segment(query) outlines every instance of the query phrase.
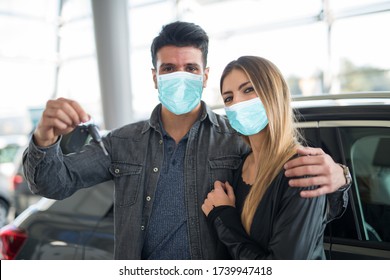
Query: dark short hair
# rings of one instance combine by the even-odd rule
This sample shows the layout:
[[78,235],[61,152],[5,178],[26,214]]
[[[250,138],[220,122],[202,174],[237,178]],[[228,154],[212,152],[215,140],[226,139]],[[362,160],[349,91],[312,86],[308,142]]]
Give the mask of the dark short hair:
[[191,46],[201,50],[204,66],[205,67],[207,66],[207,62],[208,48],[209,39],[207,33],[199,26],[193,23],[177,21],[163,26],[158,36],[154,38],[151,47],[152,64],[156,68],[157,57],[157,53],[162,47],[172,45],[170,46],[183,47]]

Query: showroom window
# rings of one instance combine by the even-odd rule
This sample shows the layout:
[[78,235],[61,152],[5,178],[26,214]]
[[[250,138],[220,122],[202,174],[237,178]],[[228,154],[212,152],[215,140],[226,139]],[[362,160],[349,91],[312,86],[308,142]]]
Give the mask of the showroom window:
[[[238,56],[250,54],[266,57],[275,63],[286,77],[293,95],[298,96],[355,92],[390,91],[390,72],[387,52],[390,47],[390,41],[387,30],[390,25],[390,1],[368,0],[298,0],[294,1],[278,0],[253,1],[247,0],[128,0],[128,11],[131,94],[133,99],[134,120],[146,117],[158,102],[151,75],[150,43],[160,30],[162,25],[175,20],[192,21],[202,26],[210,36],[209,65],[210,71],[208,87],[204,91],[203,98],[210,106],[221,106],[218,84],[223,67]],[[8,103],[13,106],[42,107],[49,98],[63,96],[76,99],[98,118],[102,119],[100,92],[91,4],[91,0],[1,0],[0,5],[0,73],[2,80],[0,91],[10,97]]]

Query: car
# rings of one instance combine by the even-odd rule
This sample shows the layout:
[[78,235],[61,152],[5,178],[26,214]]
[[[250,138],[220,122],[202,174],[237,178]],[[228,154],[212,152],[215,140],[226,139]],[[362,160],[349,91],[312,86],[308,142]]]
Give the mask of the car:
[[113,235],[113,181],[108,181],[87,189],[83,189],[67,199],[59,201],[43,198],[37,203],[32,205],[23,212],[11,223],[1,229],[0,259],[33,259],[54,260],[59,259],[63,260],[92,259],[106,260],[113,259],[114,240]]
[[14,164],[14,159],[17,153],[21,147],[25,146],[28,141],[28,135],[1,135],[0,138],[0,173],[6,176],[10,176],[13,172],[15,167]]
[[327,97],[317,96],[297,98],[294,103],[294,107],[298,110],[297,117],[299,126],[309,145],[320,147],[337,162],[347,165],[352,173],[353,183],[349,191],[349,204],[344,214],[340,219],[336,219],[327,226],[325,234],[325,246],[328,259],[390,259],[390,93],[382,92],[380,93],[331,95]]
[[10,209],[12,201],[12,193],[9,189],[9,182],[8,178],[4,175],[0,173],[0,227],[1,227],[7,224],[9,220],[8,219]]
[[16,154],[20,147],[21,147],[27,143],[27,136],[23,135],[1,135],[0,138],[0,227],[4,226],[8,222],[8,218],[10,214],[13,204],[14,193],[12,188],[10,186],[11,176],[15,169],[14,159]]
[[[13,163],[14,169],[10,177],[10,187],[13,192],[12,207],[14,211],[14,217],[18,216],[24,210],[31,205],[37,202],[41,197],[41,196],[33,194],[30,190],[27,182],[24,176],[23,169],[22,159],[24,150],[28,147],[26,143],[25,145],[20,147],[14,157]],[[79,126],[74,132],[63,137],[61,143],[61,148],[64,153],[68,153],[78,151],[85,143],[91,139],[89,136],[88,129],[84,126]],[[107,133],[107,131],[101,131],[102,134]]]
[[13,199],[14,195],[13,190],[10,186],[11,177],[15,169],[14,159],[19,149],[27,144],[28,140],[28,136],[31,131],[32,127],[31,121],[27,109],[20,106],[17,108],[12,108],[8,106],[4,107],[5,103],[0,106],[0,227],[5,225],[8,221],[13,205]]
[[0,173],[1,173],[7,176],[10,176],[14,169],[13,162],[14,157],[20,147],[25,145],[28,141],[28,136],[32,129],[32,124],[30,119],[29,114],[27,109],[22,107],[16,108],[7,107],[3,107],[3,105],[0,105]]
[[[37,197],[39,201],[30,205],[9,224],[1,229],[0,240],[0,259],[112,259],[114,246],[113,229],[113,181],[108,181],[92,187],[80,190],[72,196],[64,200],[59,201]],[[80,147],[90,140],[87,129],[80,125],[70,134],[63,137],[61,143],[61,148],[64,153],[69,153],[78,151]],[[27,189],[25,195],[21,190],[18,196],[23,196],[22,201],[34,195]],[[17,180],[20,185],[23,181],[23,188],[27,188],[23,173],[15,173],[21,177]],[[105,134],[107,130],[100,133]],[[22,167],[19,165],[19,172]]]
[[37,202],[42,197],[38,195],[33,194],[30,190],[27,182],[24,176],[23,169],[22,159],[23,153],[27,146],[22,146],[19,150],[14,159],[14,171],[11,175],[9,181],[9,187],[13,193],[12,200],[13,216],[16,217],[27,208],[31,205]]
[[[338,219],[331,221],[325,229],[324,246],[327,259],[361,259],[365,260],[390,259],[390,110],[390,91],[380,93],[371,93],[328,95],[295,97],[293,102],[297,120],[296,124],[309,146],[320,147],[337,162],[348,166],[354,179],[349,191],[349,202],[345,213]],[[100,259],[112,257],[113,243],[113,210],[112,189],[99,186],[77,192],[71,197],[62,201],[42,200],[22,213],[18,218],[0,231],[0,236],[3,258],[14,259]],[[100,199],[90,199],[96,191]],[[86,208],[80,213],[79,207]],[[105,192],[101,193],[101,187]]]

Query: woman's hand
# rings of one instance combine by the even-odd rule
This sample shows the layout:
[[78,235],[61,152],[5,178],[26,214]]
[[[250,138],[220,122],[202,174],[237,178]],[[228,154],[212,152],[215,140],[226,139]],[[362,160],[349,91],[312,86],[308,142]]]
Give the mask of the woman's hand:
[[209,192],[201,208],[205,215],[207,216],[214,207],[225,205],[235,207],[235,197],[234,192],[232,187],[228,182],[224,183],[220,181],[215,181],[214,185],[214,189]]

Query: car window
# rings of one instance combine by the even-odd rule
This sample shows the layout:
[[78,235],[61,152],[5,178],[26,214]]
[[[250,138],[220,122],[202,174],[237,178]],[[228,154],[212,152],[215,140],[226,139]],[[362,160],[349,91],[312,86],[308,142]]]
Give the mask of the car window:
[[314,122],[310,125],[307,123],[299,125],[308,145],[322,148],[327,154],[331,155],[334,161],[345,164],[349,167],[353,178],[353,183],[349,191],[349,202],[346,210],[342,217],[329,223],[325,231],[325,247],[327,258],[340,259],[381,259],[390,257],[390,177],[390,128],[389,124],[383,126],[377,121],[324,121]]
[[390,163],[390,155],[389,151],[390,145],[390,126],[380,126],[379,121],[353,121],[345,124],[340,123],[338,127],[324,127],[320,129],[321,139],[323,147],[329,150],[332,155],[340,154],[334,160],[349,165],[353,178],[353,183],[349,192],[349,205],[344,215],[330,224],[326,232],[332,246],[332,255],[336,258],[353,258],[374,259],[389,258],[390,242]]
[[[351,187],[349,203],[347,210],[343,216],[332,224],[332,237],[346,238],[364,241],[371,241],[390,242],[389,234],[390,230],[390,155],[389,151],[390,128],[384,127],[376,126],[375,121],[366,123],[367,126],[359,126],[360,121],[350,122],[350,126],[330,127],[324,127],[320,129],[321,147],[332,156],[335,161],[343,163],[349,166],[353,177],[353,183]],[[325,126],[331,126],[329,123]]]
[[359,139],[353,144],[351,152],[351,161],[356,183],[356,189],[359,196],[359,201],[363,216],[363,232],[365,240],[383,241],[390,242],[390,135],[370,135]]
[[0,163],[12,163],[19,148],[19,146],[17,145],[8,145],[0,149]]

